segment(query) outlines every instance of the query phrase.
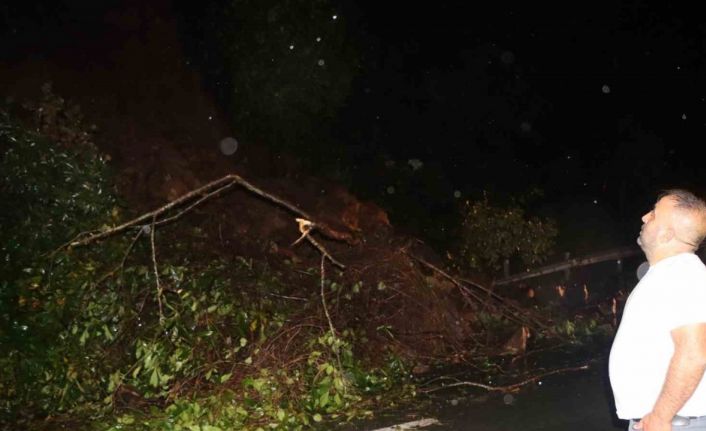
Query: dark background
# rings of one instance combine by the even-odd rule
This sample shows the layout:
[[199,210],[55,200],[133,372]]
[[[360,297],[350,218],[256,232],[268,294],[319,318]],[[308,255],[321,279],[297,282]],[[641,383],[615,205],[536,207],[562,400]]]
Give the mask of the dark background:
[[[452,224],[460,201],[489,193],[500,201],[523,195],[531,213],[557,218],[561,227],[560,248],[595,248],[632,244],[640,226],[639,216],[651,206],[660,188],[680,186],[703,192],[701,148],[706,128],[703,54],[706,29],[696,8],[635,1],[534,4],[503,2],[380,2],[348,0],[331,4],[345,22],[348,42],[357,49],[358,63],[350,94],[335,120],[336,164],[346,166],[339,179],[360,196],[376,200],[388,210],[395,224],[440,242],[449,236],[444,226]],[[40,57],[57,49],[74,50],[112,38],[105,24],[110,12],[136,4],[118,0],[106,2],[69,1],[57,2],[4,2],[0,9],[2,61]],[[154,10],[175,21],[188,65],[197,72],[225,115],[234,108],[228,103],[229,78],[208,38],[208,15],[226,2],[158,1]],[[409,160],[420,160],[424,166],[401,179],[381,174],[381,166],[410,167]],[[391,184],[401,191],[400,181],[405,181],[404,196],[389,194]],[[106,42],[103,54],[108,59],[118,47]]]

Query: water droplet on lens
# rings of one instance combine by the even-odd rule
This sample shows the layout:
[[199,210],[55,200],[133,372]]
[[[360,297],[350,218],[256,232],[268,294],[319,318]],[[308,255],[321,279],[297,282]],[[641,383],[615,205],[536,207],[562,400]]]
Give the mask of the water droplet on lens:
[[501,61],[505,64],[510,64],[514,63],[515,59],[515,54],[510,51],[504,51],[501,55]]
[[233,155],[237,151],[238,147],[238,142],[235,138],[231,137],[226,137],[219,142],[219,146],[221,153],[228,156]]

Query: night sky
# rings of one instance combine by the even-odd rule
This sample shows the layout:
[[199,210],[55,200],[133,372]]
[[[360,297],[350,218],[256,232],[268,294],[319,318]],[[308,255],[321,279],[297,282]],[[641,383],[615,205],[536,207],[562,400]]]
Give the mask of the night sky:
[[[700,186],[700,148],[706,129],[703,55],[704,27],[695,11],[664,6],[659,10],[638,2],[595,3],[538,9],[534,4],[521,7],[500,4],[495,8],[469,7],[467,2],[399,7],[359,6],[361,33],[379,45],[378,65],[395,78],[370,84],[379,93],[368,106],[379,106],[383,133],[391,138],[386,148],[406,156],[449,160],[459,183],[474,164],[463,156],[502,157],[529,165],[528,177],[539,182],[550,193],[561,195],[584,194],[617,205],[621,181],[629,192],[650,194],[657,187],[673,185]],[[478,121],[508,121],[502,126],[510,131],[501,142],[468,141],[465,137]],[[511,91],[521,100],[508,116],[497,101]],[[456,121],[434,115],[434,111],[444,111]],[[507,178],[518,179],[510,171]]]
[[[336,132],[358,183],[365,177],[383,199],[390,186],[368,165],[375,157],[412,166],[421,161],[421,169],[438,171],[448,186],[447,202],[467,198],[482,189],[500,195],[521,194],[536,188],[545,192],[534,208],[541,213],[556,216],[576,230],[599,229],[607,219],[615,225],[605,229],[607,236],[619,232],[618,242],[632,241],[639,228],[638,216],[650,206],[660,188],[682,186],[705,192],[700,151],[706,132],[706,98],[704,56],[705,27],[696,8],[632,1],[536,4],[527,2],[381,2],[348,0],[334,4],[341,25],[346,25],[349,39],[359,53],[360,64],[349,99],[338,120]],[[33,6],[18,2],[0,7],[4,22],[15,25],[4,29],[4,36],[17,34],[18,15],[27,14],[25,28],[43,29],[59,37],[67,21],[95,28],[105,10],[122,7],[117,1],[98,6],[90,2],[74,1],[56,5],[40,2]],[[202,9],[220,2],[175,2],[174,10],[194,26]],[[193,57],[203,45],[200,35],[183,25],[181,37]],[[207,65],[202,65],[204,80],[213,80]],[[219,86],[210,81],[211,91],[219,92]]]

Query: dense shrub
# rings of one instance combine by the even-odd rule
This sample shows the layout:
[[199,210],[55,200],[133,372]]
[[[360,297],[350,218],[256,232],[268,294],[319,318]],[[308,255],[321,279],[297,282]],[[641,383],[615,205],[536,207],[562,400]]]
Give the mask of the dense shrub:
[[556,224],[553,220],[527,216],[522,208],[516,205],[504,206],[498,206],[491,204],[487,197],[480,200],[466,202],[463,208],[463,221],[461,239],[461,248],[465,263],[473,269],[496,270],[501,267],[505,259],[519,258],[523,264],[528,266],[542,262],[551,251],[558,232]]

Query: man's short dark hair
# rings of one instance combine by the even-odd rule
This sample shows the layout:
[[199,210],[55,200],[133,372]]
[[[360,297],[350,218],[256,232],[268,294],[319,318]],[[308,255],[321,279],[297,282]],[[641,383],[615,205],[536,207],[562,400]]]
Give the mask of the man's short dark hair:
[[676,207],[682,209],[694,211],[706,211],[706,202],[688,190],[674,188],[676,189],[668,189],[661,192],[658,198],[658,200],[668,196],[674,198]]
[[673,198],[675,208],[693,213],[695,213],[701,222],[697,224],[693,230],[686,234],[690,237],[681,239],[686,240],[697,249],[706,237],[706,202],[695,194],[687,190],[674,188],[676,189],[668,189],[663,191],[659,194],[658,201],[665,197]]

